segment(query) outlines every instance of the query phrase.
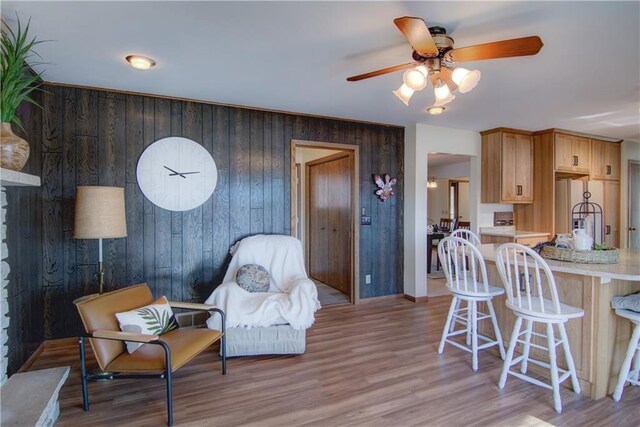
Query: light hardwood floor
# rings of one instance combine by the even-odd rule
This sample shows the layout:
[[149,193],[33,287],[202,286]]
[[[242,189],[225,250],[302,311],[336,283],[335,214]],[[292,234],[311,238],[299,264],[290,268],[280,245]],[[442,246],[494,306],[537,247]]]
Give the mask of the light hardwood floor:
[[[552,409],[552,392],[510,377],[505,390],[497,389],[501,360],[486,351],[480,352],[480,370],[474,374],[471,370],[470,354],[449,346],[441,356],[436,350],[451,297],[437,297],[424,304],[417,304],[401,299],[381,301],[356,306],[341,305],[324,308],[318,313],[316,323],[308,332],[307,351],[304,355],[242,358],[229,359],[227,376],[220,375],[218,356],[214,348],[199,356],[177,372],[174,378],[175,425],[200,425],[231,426],[235,425],[280,426],[312,425],[321,426],[367,425],[394,426],[425,425],[560,425],[579,426],[594,425],[637,426],[640,422],[640,388],[626,389],[621,402],[616,404],[609,396],[596,402],[562,389],[563,414],[559,415]],[[160,380],[124,380],[89,384],[91,410],[85,414],[81,408],[77,347],[66,342],[51,344],[39,357],[32,369],[66,365],[72,366],[70,377],[60,393],[61,411],[59,426],[98,425],[158,426],[166,423],[164,382]]]

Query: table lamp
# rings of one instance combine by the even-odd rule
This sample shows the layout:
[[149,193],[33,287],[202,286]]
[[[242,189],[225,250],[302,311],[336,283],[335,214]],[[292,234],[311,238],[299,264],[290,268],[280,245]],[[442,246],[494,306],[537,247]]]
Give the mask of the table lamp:
[[99,295],[104,292],[104,279],[103,260],[102,239],[127,237],[124,195],[124,189],[119,187],[91,186],[79,186],[76,191],[73,239],[99,239],[99,256],[97,277],[99,285]]

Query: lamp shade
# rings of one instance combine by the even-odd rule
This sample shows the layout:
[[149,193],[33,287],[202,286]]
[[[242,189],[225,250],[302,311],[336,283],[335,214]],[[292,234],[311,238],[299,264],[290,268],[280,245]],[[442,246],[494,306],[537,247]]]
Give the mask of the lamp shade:
[[409,101],[414,92],[414,90],[409,87],[405,84],[403,83],[400,88],[392,92],[407,106],[409,105]]
[[476,70],[470,71],[462,67],[458,67],[453,71],[452,75],[452,79],[458,86],[459,91],[462,93],[466,93],[470,91],[475,88],[480,79],[481,75],[480,71]]
[[127,236],[124,194],[124,189],[119,187],[87,186],[78,186],[76,193],[74,223],[74,239],[89,239],[118,238]]

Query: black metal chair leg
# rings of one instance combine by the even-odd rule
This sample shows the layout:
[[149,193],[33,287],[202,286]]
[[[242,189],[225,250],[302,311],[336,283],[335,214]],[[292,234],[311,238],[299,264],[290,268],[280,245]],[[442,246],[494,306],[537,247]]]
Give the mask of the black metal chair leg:
[[81,376],[82,393],[83,401],[83,410],[88,412],[89,408],[88,390],[87,383],[86,363],[85,354],[85,348],[84,337],[79,337],[79,344]]
[[166,370],[165,374],[166,378],[167,406],[168,426],[173,426],[173,419],[172,396],[172,378],[171,359],[170,350],[167,344],[161,341],[159,343],[163,348],[165,352],[165,356]]
[[221,346],[221,358],[222,374],[226,376],[226,336],[225,317],[224,312],[220,309],[216,308],[212,310],[220,314],[221,318],[221,322],[222,336],[220,344]]

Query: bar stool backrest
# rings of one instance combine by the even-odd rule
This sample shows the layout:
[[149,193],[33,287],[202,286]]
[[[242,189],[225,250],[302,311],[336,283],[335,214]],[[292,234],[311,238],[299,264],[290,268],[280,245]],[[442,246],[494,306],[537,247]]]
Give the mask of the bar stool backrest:
[[457,237],[449,237],[442,239],[438,246],[438,255],[450,289],[468,293],[485,293],[489,292],[489,283],[487,277],[486,266],[483,258],[480,252],[470,241]]
[[532,249],[516,243],[507,243],[498,247],[496,254],[496,262],[507,296],[508,303],[524,312],[534,315],[554,315],[561,314],[561,309],[554,277],[546,261]]

